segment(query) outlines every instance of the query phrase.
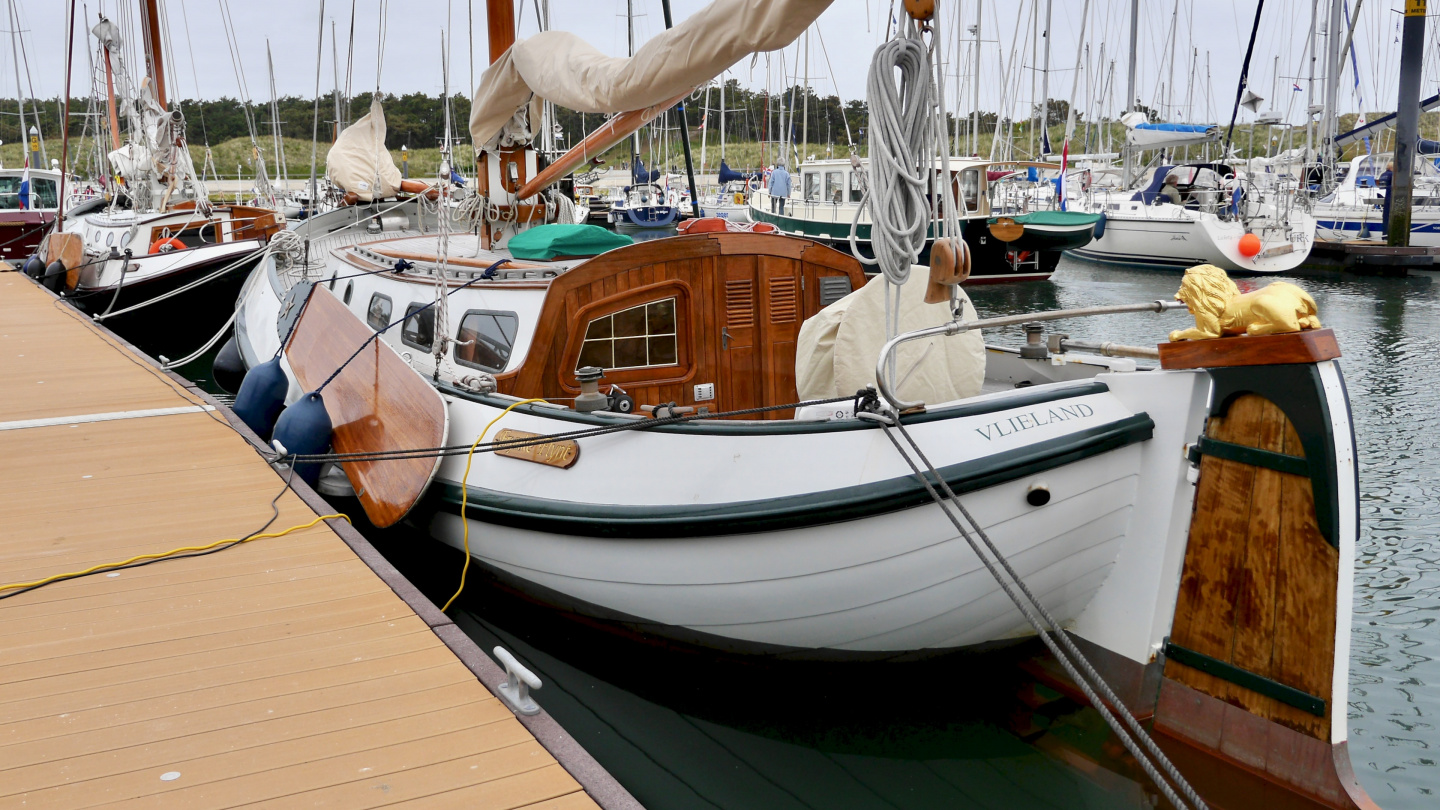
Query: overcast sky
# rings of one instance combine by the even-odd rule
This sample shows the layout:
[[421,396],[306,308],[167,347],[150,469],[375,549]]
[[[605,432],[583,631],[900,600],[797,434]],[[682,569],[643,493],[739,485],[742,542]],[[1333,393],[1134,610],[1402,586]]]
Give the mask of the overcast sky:
[[[320,2],[312,0],[160,0],[174,52],[169,72],[172,98],[237,96],[242,92],[230,49],[235,44],[251,100],[269,98],[265,43],[273,50],[278,93],[308,97],[314,93]],[[1136,93],[1146,105],[1172,110],[1172,120],[1227,121],[1254,13],[1254,0],[1142,0]],[[383,13],[382,0],[355,0],[352,90],[362,93],[378,85],[387,93],[438,92],[442,89],[441,31],[451,31],[451,88],[468,95],[471,66],[470,11],[473,5],[475,76],[483,70],[487,56],[483,0],[400,0]],[[885,34],[893,0],[836,0],[811,31],[808,72],[802,42],[786,50],[783,70],[778,52],[733,66],[729,75],[752,87],[781,86],[785,76],[807,75],[818,93],[861,98],[872,51]],[[1053,0],[1049,79],[1051,99],[1076,97],[1083,110],[1124,107],[1130,0],[1091,0],[1079,81],[1075,69],[1084,0]],[[988,111],[1003,105],[1021,118],[1043,79],[1044,41],[1032,48],[1035,14],[1043,31],[1047,0],[985,0],[981,28],[980,107]],[[1261,104],[1297,122],[1303,118],[1308,87],[1306,45],[1314,0],[1268,0],[1250,72],[1252,90],[1267,100]],[[1362,6],[1354,38],[1360,86],[1347,66],[1341,108],[1393,109],[1398,73],[1398,0],[1370,0]],[[66,0],[3,0],[17,10],[35,94],[56,96],[63,84]],[[973,32],[978,0],[941,0],[943,58],[951,69],[947,106],[967,113],[973,106]],[[549,0],[553,28],[574,32],[608,54],[625,54],[625,0]],[[101,11],[132,31],[139,0],[85,0],[89,18],[77,26],[74,94],[87,94],[86,50],[95,40],[83,35]],[[322,93],[333,87],[331,25],[339,35],[342,77],[350,39],[352,0],[329,0],[325,5]],[[639,43],[664,29],[660,0],[634,0]],[[0,96],[15,95],[11,37],[0,34]],[[519,0],[521,38],[536,32],[535,0]],[[706,0],[673,0],[677,22],[704,5]],[[1436,92],[1436,59],[1428,58],[1422,94]],[[385,27],[383,62],[376,57],[382,19]],[[1435,56],[1437,39],[1432,29],[1426,55]],[[958,87],[954,76],[957,53],[961,64]],[[226,12],[234,27],[227,36]]]

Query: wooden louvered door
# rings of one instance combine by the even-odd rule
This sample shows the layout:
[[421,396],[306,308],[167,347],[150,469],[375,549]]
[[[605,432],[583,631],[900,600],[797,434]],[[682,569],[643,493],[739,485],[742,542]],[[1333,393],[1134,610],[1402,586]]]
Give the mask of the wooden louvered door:
[[[802,321],[803,294],[799,261],[784,256],[726,256],[720,261],[723,309],[718,320],[721,324],[720,387],[717,396],[721,409],[730,410],[793,402],[797,399],[794,363],[797,338]],[[754,418],[790,418],[792,411],[766,413]]]
[[717,320],[720,325],[719,388],[716,395],[721,411],[757,407],[760,403],[761,393],[759,357],[757,353],[759,298],[757,271],[758,258],[754,256],[725,256],[719,260],[720,301],[721,307]]
[[[760,256],[758,260],[758,286],[761,292],[760,325],[760,350],[762,354],[762,404],[769,405],[795,402],[798,398],[795,373],[796,344],[802,320],[801,263],[796,260],[775,256]],[[763,418],[779,419],[793,417],[793,410],[768,412]]]

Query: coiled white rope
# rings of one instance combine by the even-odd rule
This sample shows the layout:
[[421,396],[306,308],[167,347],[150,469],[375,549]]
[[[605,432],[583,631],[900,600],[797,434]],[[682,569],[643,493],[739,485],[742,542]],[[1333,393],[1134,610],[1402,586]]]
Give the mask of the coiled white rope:
[[[876,50],[867,79],[867,99],[870,111],[868,190],[856,214],[857,224],[862,211],[870,211],[872,260],[860,260],[878,266],[889,283],[903,285],[925,244],[933,213],[928,196],[931,159],[935,154],[934,129],[931,119],[936,100],[931,78],[930,54],[914,21],[906,20],[904,35],[886,42]],[[898,87],[893,77],[898,69],[900,79]]]

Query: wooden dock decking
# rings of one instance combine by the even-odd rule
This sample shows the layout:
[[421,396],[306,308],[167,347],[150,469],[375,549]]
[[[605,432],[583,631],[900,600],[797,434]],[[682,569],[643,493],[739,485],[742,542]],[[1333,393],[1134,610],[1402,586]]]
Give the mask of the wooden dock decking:
[[[521,721],[488,690],[504,674],[354,533],[335,520],[277,538],[259,539],[221,552],[69,580],[0,600],[0,807],[125,806],[203,808],[249,805],[357,808],[413,804],[483,808],[639,807],[547,714]],[[265,524],[284,482],[220,410],[27,279],[7,271],[0,278],[0,584],[25,581],[143,554],[246,536]],[[313,521],[325,504],[302,486],[279,499],[272,532]]]

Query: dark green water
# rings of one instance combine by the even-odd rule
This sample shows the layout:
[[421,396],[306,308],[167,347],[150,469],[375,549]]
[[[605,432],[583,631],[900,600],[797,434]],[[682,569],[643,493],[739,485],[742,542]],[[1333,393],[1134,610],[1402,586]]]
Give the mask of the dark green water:
[[[485,650],[501,643],[533,667],[545,682],[536,699],[650,810],[712,808],[1137,808],[1154,806],[1151,790],[1116,763],[1114,747],[1096,713],[1025,685],[1005,659],[960,656],[897,670],[850,665],[778,666],[733,661],[651,647],[598,628],[576,625],[473,578],[456,618]],[[1440,378],[1440,287],[1428,278],[1374,279],[1327,275],[1288,277],[1316,297],[1323,322],[1337,331],[1356,420],[1360,458],[1362,534],[1356,562],[1349,718],[1351,758],[1363,784],[1386,810],[1418,810],[1437,806],[1440,693],[1440,643],[1433,623],[1440,608],[1440,509],[1435,472]],[[988,315],[1170,298],[1178,287],[1179,273],[1121,270],[1067,259],[1051,282],[971,289],[978,312]],[[437,602],[445,601],[458,578],[459,556],[412,530],[368,531],[372,541]],[[1151,345],[1188,322],[1184,314],[1114,316],[1065,323],[1072,337]],[[196,380],[208,377],[208,362],[198,362],[182,370]],[[1000,343],[1020,343],[1018,329],[987,336]]]

